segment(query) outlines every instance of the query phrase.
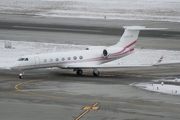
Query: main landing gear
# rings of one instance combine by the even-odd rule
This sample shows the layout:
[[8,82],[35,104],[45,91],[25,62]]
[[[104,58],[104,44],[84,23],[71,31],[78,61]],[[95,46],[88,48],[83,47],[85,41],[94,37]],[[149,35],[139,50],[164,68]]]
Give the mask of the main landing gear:
[[25,77],[23,76],[25,72],[26,71],[22,71],[19,75],[19,78],[22,79]]
[[96,69],[93,69],[93,76],[99,76],[100,72]]
[[77,69],[76,72],[77,75],[82,75],[83,74],[83,70],[79,69]]
[[[81,69],[75,69],[72,71],[76,71],[77,76],[78,75],[82,75],[83,74],[83,70]],[[99,76],[100,72],[96,69],[93,69],[93,76]]]

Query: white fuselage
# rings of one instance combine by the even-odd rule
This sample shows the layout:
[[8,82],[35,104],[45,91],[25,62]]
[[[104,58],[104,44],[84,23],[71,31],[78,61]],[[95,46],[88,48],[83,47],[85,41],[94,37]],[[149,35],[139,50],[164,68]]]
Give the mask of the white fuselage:
[[[88,64],[99,65],[113,60],[119,58],[123,57],[131,53],[132,53],[133,49],[128,49],[130,48],[125,49],[120,48],[114,49],[114,46],[113,48],[107,47],[109,51],[108,55],[107,56],[103,56],[103,49],[89,50],[74,51],[62,52],[51,53],[37,54],[24,56],[21,58],[27,59],[29,60],[19,60],[16,62],[15,62],[13,66],[10,67],[13,69],[24,70],[29,69],[48,68],[52,67],[67,68],[69,67],[69,65],[77,63],[80,64]],[[79,67],[81,67],[80,65]]]

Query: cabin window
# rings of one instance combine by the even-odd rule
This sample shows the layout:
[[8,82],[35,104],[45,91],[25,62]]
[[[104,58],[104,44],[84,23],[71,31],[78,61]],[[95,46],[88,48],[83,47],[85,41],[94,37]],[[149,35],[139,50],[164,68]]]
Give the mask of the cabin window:
[[75,60],[78,58],[75,56],[72,58]]
[[83,56],[79,56],[79,59],[83,59]]
[[44,62],[47,62],[46,58],[45,60],[44,58]]
[[52,62],[54,60],[52,58],[48,61]]
[[71,57],[68,57],[68,60],[71,60]]
[[66,59],[64,57],[60,60],[64,61]]
[[54,60],[59,61],[59,59],[57,58]]

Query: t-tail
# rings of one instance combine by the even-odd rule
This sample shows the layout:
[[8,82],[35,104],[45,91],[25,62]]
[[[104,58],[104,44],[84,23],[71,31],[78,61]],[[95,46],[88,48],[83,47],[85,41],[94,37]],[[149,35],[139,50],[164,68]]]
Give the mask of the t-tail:
[[144,26],[124,26],[125,30],[122,36],[119,41],[115,46],[114,44],[114,47],[127,48],[131,49],[134,48],[138,38],[140,30],[164,30],[168,28],[147,28]]
[[[124,26],[125,31],[124,32],[122,36],[118,42],[118,43],[112,46],[110,46],[104,49],[102,53],[102,55],[103,57],[108,58],[114,59],[123,57],[128,55],[132,53],[133,53],[135,47],[139,34],[140,30],[163,30],[168,28],[147,28],[144,26]],[[107,59],[106,63],[108,61]]]

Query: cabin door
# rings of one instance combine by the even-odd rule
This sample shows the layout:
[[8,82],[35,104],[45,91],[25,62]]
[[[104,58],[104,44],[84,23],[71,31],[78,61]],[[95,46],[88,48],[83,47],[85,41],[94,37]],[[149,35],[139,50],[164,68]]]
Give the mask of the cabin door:
[[34,57],[35,63],[35,67],[41,66],[40,65],[40,58],[38,57]]

